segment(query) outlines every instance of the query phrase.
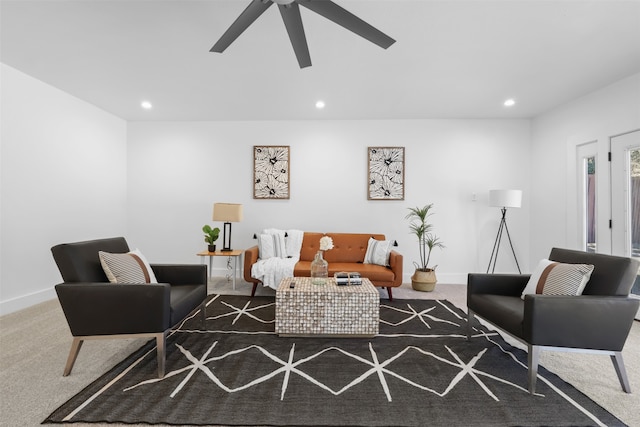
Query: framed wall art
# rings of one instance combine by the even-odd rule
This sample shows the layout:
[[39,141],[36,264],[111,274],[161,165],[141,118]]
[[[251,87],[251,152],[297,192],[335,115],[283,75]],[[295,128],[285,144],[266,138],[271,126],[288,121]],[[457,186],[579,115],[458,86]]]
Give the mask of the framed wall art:
[[368,200],[404,200],[404,147],[368,147]]
[[289,182],[290,174],[290,146],[253,146],[254,169],[253,182],[254,187],[253,194],[254,199],[289,199],[290,195],[290,186]]

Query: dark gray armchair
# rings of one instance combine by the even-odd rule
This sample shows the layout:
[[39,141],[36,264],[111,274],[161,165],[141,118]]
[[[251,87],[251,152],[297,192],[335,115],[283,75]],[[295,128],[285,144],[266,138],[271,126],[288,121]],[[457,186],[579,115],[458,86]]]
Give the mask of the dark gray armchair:
[[640,301],[629,297],[630,290],[638,273],[640,263],[635,259],[563,249],[553,248],[548,259],[561,263],[594,265],[594,270],[581,296],[526,295],[523,301],[521,295],[530,275],[469,274],[467,295],[468,315],[468,340],[473,336],[474,315],[484,319],[526,344],[528,348],[529,392],[535,393],[540,350],[591,352],[610,355],[623,390],[627,393],[631,392],[621,353],[639,307]]
[[[112,338],[153,338],[157,342],[158,377],[163,377],[165,369],[165,350],[167,333],[193,311],[203,304],[207,294],[207,271],[205,265],[150,265],[160,284],[110,284],[101,265],[98,252],[123,253],[130,252],[124,237],[119,237],[73,243],[67,243],[54,246],[51,250],[64,282],[55,286],[58,297],[73,337],[73,341],[63,375],[68,376],[71,371],[84,340]],[[204,307],[200,307],[203,321],[204,317]]]

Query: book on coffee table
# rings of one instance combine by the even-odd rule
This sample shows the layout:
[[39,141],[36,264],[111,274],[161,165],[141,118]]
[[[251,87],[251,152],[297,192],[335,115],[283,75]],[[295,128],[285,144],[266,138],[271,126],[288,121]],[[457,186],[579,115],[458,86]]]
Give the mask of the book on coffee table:
[[362,279],[360,273],[356,272],[338,272],[334,274],[334,278],[336,281],[337,285],[362,285]]

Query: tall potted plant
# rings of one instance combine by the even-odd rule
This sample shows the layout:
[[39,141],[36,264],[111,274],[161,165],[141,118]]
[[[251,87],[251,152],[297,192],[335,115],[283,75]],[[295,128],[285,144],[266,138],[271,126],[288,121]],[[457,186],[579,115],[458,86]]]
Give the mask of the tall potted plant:
[[432,231],[433,225],[428,222],[428,218],[433,214],[431,211],[433,204],[429,204],[422,207],[409,208],[409,213],[405,218],[410,220],[409,230],[418,238],[419,248],[420,263],[414,262],[415,270],[412,280],[412,286],[414,290],[429,292],[434,290],[437,280],[435,270],[437,266],[429,267],[431,253],[434,248],[445,248],[443,243]]
[[204,225],[202,229],[204,233],[204,240],[208,245],[208,252],[215,252],[216,248],[215,241],[219,238],[220,229],[217,227],[213,228],[208,225]]

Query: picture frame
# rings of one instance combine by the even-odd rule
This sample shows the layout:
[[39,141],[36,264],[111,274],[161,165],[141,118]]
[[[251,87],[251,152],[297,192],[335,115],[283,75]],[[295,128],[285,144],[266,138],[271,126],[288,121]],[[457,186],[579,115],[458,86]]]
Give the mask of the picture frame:
[[270,146],[261,145],[253,147],[253,199],[290,199],[290,146]]
[[404,179],[405,147],[368,147],[368,200],[404,200],[404,190],[405,184]]

